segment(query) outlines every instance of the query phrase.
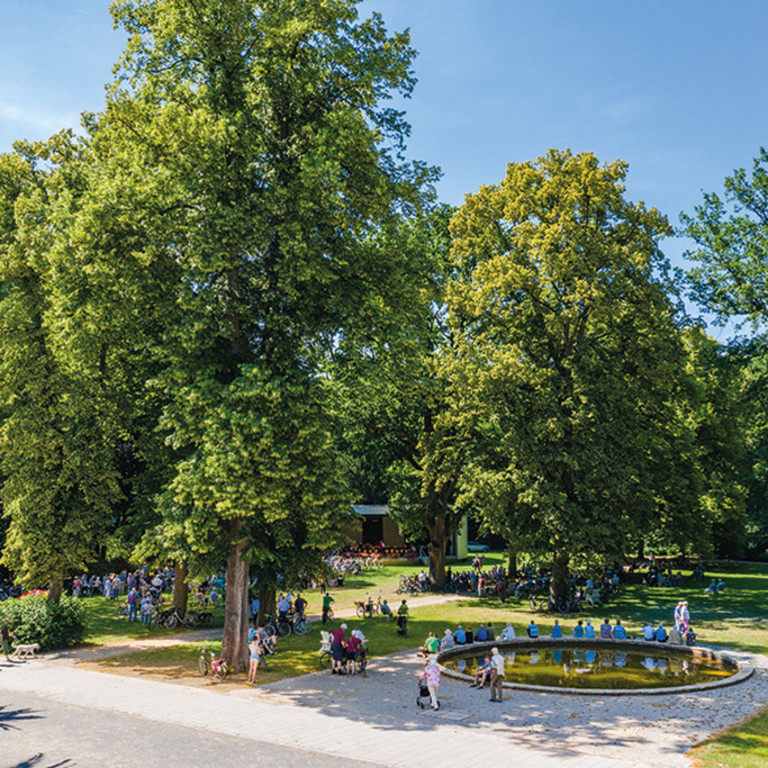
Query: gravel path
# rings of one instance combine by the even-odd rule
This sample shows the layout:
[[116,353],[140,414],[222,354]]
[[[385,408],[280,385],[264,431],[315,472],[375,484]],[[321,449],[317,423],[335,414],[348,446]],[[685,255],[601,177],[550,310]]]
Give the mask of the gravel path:
[[326,672],[281,681],[262,688],[262,695],[306,707],[319,707],[342,716],[363,719],[388,719],[404,728],[417,716],[449,722],[469,733],[477,731],[504,737],[517,745],[543,754],[588,755],[656,766],[690,766],[685,754],[694,745],[752,714],[768,703],[768,657],[729,651],[729,655],[750,662],[755,668],[755,673],[749,680],[734,686],[686,694],[617,697],[583,696],[505,690],[505,699],[501,706],[489,703],[487,690],[470,689],[468,685],[443,676],[439,695],[444,708],[438,713],[415,710],[416,676],[424,662],[413,653],[403,653],[372,660],[368,678],[334,676]]

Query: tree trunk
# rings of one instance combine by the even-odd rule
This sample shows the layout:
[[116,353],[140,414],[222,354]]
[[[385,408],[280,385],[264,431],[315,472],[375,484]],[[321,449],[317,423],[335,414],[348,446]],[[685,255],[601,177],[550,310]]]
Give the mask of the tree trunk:
[[568,568],[569,562],[569,555],[564,553],[554,553],[552,576],[550,584],[550,595],[551,599],[565,599],[567,596],[568,580],[569,574]]
[[186,614],[189,588],[187,583],[188,569],[188,565],[186,561],[174,564],[175,577],[173,591],[173,607],[182,619]]
[[259,620],[262,624],[268,615],[276,617],[276,590],[273,584],[264,584],[260,586],[259,592],[260,610]]
[[640,561],[644,560],[644,539],[641,537],[638,542],[637,547],[637,557]]
[[507,571],[508,579],[515,581],[517,580],[517,573],[518,569],[517,558],[517,552],[514,550],[508,550],[508,562]]
[[225,610],[225,620],[222,638],[222,655],[235,670],[243,664],[247,670],[249,655],[247,640],[249,611],[248,598],[249,574],[249,564],[242,558],[248,542],[236,539],[241,525],[239,521],[232,521],[230,537],[232,548],[231,553],[227,560]]
[[429,548],[429,576],[431,584],[441,591],[445,586],[445,567],[446,535],[445,516],[439,513],[435,515],[433,525],[429,528],[430,535]]
[[57,604],[59,603],[63,592],[63,579],[59,577],[52,580],[49,585],[48,590],[47,600],[52,603]]

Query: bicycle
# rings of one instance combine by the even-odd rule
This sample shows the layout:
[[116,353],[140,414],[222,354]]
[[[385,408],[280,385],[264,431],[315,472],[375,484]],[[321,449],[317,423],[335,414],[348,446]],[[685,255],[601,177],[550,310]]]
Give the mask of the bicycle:
[[305,634],[313,629],[313,624],[303,615],[294,621],[293,630],[297,635],[301,636]]
[[421,593],[421,589],[415,579],[401,574],[400,579],[400,583],[396,591],[397,594],[404,594],[413,595]]
[[356,614],[359,618],[372,617],[381,613],[381,607],[382,603],[381,598],[381,592],[375,604],[372,600],[366,601],[355,601],[356,609]]
[[286,619],[280,619],[274,620],[270,615],[263,628],[266,632],[271,635],[277,634],[281,637],[286,637],[290,635],[292,630],[292,626],[290,621]]
[[180,626],[187,628],[193,628],[199,625],[199,613],[195,611],[189,611],[182,617],[175,608],[172,611],[163,613],[162,622],[166,629],[173,630]]

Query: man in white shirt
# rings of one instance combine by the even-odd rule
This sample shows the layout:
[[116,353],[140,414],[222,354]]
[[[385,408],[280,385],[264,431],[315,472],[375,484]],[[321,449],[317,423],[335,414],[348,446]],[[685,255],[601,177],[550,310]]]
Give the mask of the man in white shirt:
[[499,652],[498,648],[494,647],[492,650],[491,664],[492,663],[490,690],[490,701],[501,703],[503,696],[503,687],[505,668],[505,662],[504,658]]
[[508,622],[503,630],[502,629],[501,638],[503,640],[511,640],[515,639],[515,631],[512,625]]

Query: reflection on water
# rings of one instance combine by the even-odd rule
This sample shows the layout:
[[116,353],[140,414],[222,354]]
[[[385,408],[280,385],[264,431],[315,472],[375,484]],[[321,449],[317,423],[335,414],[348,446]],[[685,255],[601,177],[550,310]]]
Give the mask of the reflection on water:
[[[506,653],[505,680],[509,682],[555,687],[623,689],[669,687],[710,682],[731,676],[736,672],[735,668],[720,661],[679,655],[668,649],[660,649],[658,653],[650,653],[645,649],[634,651],[621,650],[617,651],[605,647],[592,650],[581,648],[560,648],[556,647]],[[477,663],[483,659],[468,652],[460,658],[445,662],[445,666],[473,676]]]

